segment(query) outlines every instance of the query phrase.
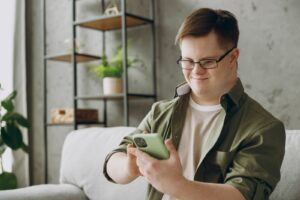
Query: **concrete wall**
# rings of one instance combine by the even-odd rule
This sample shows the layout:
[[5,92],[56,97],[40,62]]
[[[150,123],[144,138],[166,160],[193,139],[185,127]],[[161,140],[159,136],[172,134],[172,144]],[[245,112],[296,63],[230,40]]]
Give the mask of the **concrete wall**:
[[[181,71],[176,64],[176,60],[181,52],[174,45],[174,38],[182,21],[192,10],[202,7],[208,7],[226,9],[234,13],[238,19],[241,33],[239,47],[241,51],[239,62],[239,74],[244,84],[246,91],[277,117],[284,121],[287,129],[299,129],[300,114],[297,103],[300,96],[300,91],[297,87],[300,83],[298,62],[300,55],[300,35],[299,14],[300,1],[294,0],[267,0],[263,1],[255,0],[250,1],[230,0],[201,1],[197,0],[156,0],[157,66],[158,99],[172,98],[174,86],[183,81]],[[28,17],[27,21],[29,70],[29,86],[31,102],[30,108],[31,112],[30,116],[33,124],[31,135],[33,142],[33,184],[43,183],[43,111],[43,77],[41,9],[39,0],[29,0],[27,5]],[[71,36],[71,0],[52,0],[47,2],[47,52],[52,53],[58,53],[65,49],[64,40]],[[145,68],[138,68],[130,70],[130,90],[139,92],[146,91],[152,92],[152,88],[149,84],[151,73],[149,69],[151,61],[151,55],[149,27],[133,28],[129,32],[129,37],[133,38],[130,48],[130,55],[142,59],[145,64]],[[72,107],[72,69],[68,64],[56,62],[48,62],[48,110],[57,107]],[[65,127],[50,127],[49,132],[49,178],[52,183],[58,182],[58,177],[60,158],[60,153],[64,138],[71,128]],[[101,93],[101,83],[90,76],[86,65],[79,65],[78,69],[79,75],[78,83],[80,95],[96,95]],[[79,38],[85,45],[83,51],[88,53],[101,55],[101,33],[97,31],[89,31],[80,29],[77,33]],[[100,8],[99,1],[88,0],[90,1],[78,1],[78,16],[80,20],[99,15]],[[152,101],[135,101],[129,106],[132,110],[131,125],[136,126],[150,107]],[[109,107],[109,126],[122,125],[123,121],[121,116],[122,106],[121,102],[110,102]],[[138,14],[147,15],[149,5],[148,1],[128,0],[130,10]],[[107,50],[110,55],[120,42],[120,32],[114,31],[106,35]],[[81,102],[80,107],[89,107],[102,109],[102,104],[98,102]]]

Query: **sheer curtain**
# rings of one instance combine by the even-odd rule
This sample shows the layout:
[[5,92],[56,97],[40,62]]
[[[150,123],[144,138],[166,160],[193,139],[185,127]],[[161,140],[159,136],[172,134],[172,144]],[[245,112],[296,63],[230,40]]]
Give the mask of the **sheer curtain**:
[[[15,10],[15,0],[11,1],[0,0],[1,4],[0,9],[0,31],[1,35],[0,40],[0,82],[3,89],[0,92],[0,99],[5,98],[13,89],[13,38],[14,32]],[[12,152],[8,148],[3,155],[3,167],[5,171],[12,171]]]
[[[25,30],[25,1],[13,0],[0,0],[1,5],[0,8],[0,30],[1,34],[0,43],[0,82],[4,89],[1,93],[1,99],[9,94],[14,89],[16,89],[18,93],[15,103],[16,111],[27,117],[26,74]],[[13,152],[9,151],[5,152],[5,155],[3,159],[4,163],[4,169],[7,171],[12,171],[17,175],[18,181],[18,187],[23,187],[29,185],[29,166],[28,155],[21,150]],[[22,130],[23,134],[23,139],[26,144],[28,144],[28,138],[26,130]]]
[[[26,80],[26,49],[25,42],[26,44],[25,23],[25,2],[27,1],[21,0],[16,0],[15,6],[15,10],[14,37],[13,66],[13,87],[17,90],[18,94],[15,104],[17,111],[23,114],[23,116],[27,117],[27,96],[26,87],[27,89]],[[13,170],[18,178],[18,186],[20,187],[29,186],[29,162],[28,155],[21,150],[17,150],[19,151],[13,152]],[[27,130],[23,129],[22,131],[25,144],[28,144],[28,135]]]

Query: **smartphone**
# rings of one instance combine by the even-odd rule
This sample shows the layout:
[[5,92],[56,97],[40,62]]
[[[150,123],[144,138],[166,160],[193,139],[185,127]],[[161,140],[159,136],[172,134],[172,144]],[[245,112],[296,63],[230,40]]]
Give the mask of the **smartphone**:
[[163,139],[159,134],[155,133],[148,133],[146,134],[137,134],[133,135],[133,140],[136,147],[137,148],[147,153],[151,156],[161,160],[164,159],[168,159],[169,157],[169,153],[163,141]]

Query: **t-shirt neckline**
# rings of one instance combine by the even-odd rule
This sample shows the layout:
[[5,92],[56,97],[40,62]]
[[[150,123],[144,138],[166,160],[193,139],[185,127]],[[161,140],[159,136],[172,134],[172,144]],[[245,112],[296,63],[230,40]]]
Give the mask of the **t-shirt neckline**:
[[222,108],[221,104],[211,105],[200,105],[195,102],[192,98],[193,97],[190,97],[189,104],[191,107],[199,111],[206,112],[212,112],[221,110]]

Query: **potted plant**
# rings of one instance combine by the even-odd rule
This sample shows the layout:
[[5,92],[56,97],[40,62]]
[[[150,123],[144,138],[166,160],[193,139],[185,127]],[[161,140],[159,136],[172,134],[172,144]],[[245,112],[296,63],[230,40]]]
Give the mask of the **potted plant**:
[[[103,93],[104,95],[108,95],[122,93],[123,89],[122,83],[123,65],[122,52],[122,48],[123,47],[119,46],[116,51],[115,54],[111,60],[109,62],[106,55],[103,55],[101,64],[97,66],[93,66],[91,70],[97,77],[102,79],[103,81]],[[128,68],[132,66],[136,63],[140,61],[137,59],[128,58],[127,61],[127,66]]]
[[[7,147],[11,148],[13,150],[21,149],[27,153],[28,153],[28,146],[23,142],[22,133],[20,129],[20,126],[27,128],[31,127],[29,121],[20,114],[14,111],[14,104],[13,100],[14,100],[18,92],[14,91],[9,95],[5,99],[0,101],[0,132],[1,130],[0,139],[0,190],[13,189],[17,187],[17,179],[15,174],[9,172],[5,172],[3,168],[2,161],[2,156],[4,152]],[[0,87],[1,90],[1,84]]]

